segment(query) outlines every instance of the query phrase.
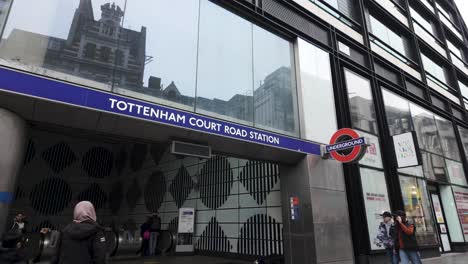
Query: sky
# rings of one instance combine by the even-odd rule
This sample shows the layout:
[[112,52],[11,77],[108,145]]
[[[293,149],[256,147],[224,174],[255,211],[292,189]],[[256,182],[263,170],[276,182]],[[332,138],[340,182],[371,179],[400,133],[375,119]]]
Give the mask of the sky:
[[468,25],[468,0],[455,0],[456,4],[457,5],[460,12],[463,17],[464,20],[466,25]]

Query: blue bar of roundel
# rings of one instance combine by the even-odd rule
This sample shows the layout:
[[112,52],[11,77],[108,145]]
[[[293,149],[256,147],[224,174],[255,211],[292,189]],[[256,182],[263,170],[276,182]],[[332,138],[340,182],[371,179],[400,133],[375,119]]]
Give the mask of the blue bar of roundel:
[[0,192],[0,203],[11,203],[13,200],[13,193],[9,192]]
[[[45,99],[74,105],[134,117],[151,121],[199,131],[256,143],[316,155],[320,155],[320,145],[315,143],[276,134],[260,130],[207,117],[189,112],[182,111],[117,95],[84,87],[19,72],[3,68],[0,68],[0,90],[4,90]],[[120,111],[116,108],[112,110],[109,98],[113,99],[144,106],[186,116],[187,120],[191,117],[217,123],[238,129],[245,129],[247,133],[256,132],[269,136],[279,138],[280,144],[276,144],[252,139],[230,134],[225,134],[224,131],[216,132],[209,130],[205,128],[193,127],[187,124],[182,124],[169,120],[155,120],[141,114]]]

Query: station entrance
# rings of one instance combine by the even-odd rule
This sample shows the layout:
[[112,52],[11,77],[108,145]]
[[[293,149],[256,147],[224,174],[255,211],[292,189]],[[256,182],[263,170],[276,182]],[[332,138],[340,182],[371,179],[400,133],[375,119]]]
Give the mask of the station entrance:
[[96,207],[98,222],[106,228],[109,257],[115,261],[126,263],[143,263],[135,257],[141,242],[139,226],[151,215],[157,213],[161,219],[161,233],[154,251],[162,255],[171,256],[176,254],[175,249],[180,240],[178,234],[179,208],[193,208],[195,212],[194,234],[188,238],[193,243],[196,255],[237,256],[251,257],[264,256],[281,256],[283,251],[281,199],[279,166],[275,163],[238,158],[216,153],[209,159],[196,158],[170,154],[168,142],[152,142],[75,129],[68,129],[44,125],[32,125],[28,135],[27,146],[22,167],[18,176],[14,199],[10,207],[8,219],[13,219],[18,212],[26,215],[28,236],[28,257],[46,262],[54,252],[53,247],[57,240],[53,233],[41,234],[43,228],[59,231],[72,221],[73,208],[80,201],[91,201]]

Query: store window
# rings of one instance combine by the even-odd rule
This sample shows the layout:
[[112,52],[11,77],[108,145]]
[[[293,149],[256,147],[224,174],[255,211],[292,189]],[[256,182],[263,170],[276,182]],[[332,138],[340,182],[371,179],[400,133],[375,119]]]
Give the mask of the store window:
[[462,226],[463,232],[465,239],[465,241],[468,241],[468,188],[463,188],[455,186],[453,186],[453,190],[455,198],[456,208],[457,206],[457,212]]
[[417,232],[416,231],[416,236],[419,246],[426,246],[437,245],[437,238],[431,211],[430,201],[428,197],[425,181],[421,179],[403,176],[400,175],[400,182],[405,210],[408,219],[415,224]]

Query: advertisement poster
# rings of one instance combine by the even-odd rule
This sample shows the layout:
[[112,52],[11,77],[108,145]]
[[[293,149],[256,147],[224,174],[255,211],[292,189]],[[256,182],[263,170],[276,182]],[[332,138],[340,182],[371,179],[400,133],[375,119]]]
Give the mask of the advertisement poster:
[[179,211],[179,216],[178,233],[192,233],[194,232],[195,214],[195,209],[193,208],[180,208]]
[[393,136],[393,141],[398,167],[402,168],[420,165],[419,164],[418,155],[416,149],[413,134],[412,132],[402,134]]
[[444,219],[443,215],[442,208],[439,197],[438,195],[432,194],[432,200],[435,213],[436,217],[437,223],[444,223]]
[[378,137],[375,136],[371,134],[363,132],[364,131],[358,131],[360,135],[360,136],[365,137],[368,141],[369,146],[367,148],[366,153],[359,163],[363,165],[365,165],[378,168],[383,168],[381,153]]
[[378,228],[382,220],[381,214],[386,211],[390,211],[390,207],[388,198],[387,189],[385,182],[385,177],[383,172],[374,170],[361,168],[361,178],[364,195],[366,212],[367,219],[371,244],[371,250],[380,250],[384,248],[379,247],[374,243],[375,239],[378,234]]
[[458,215],[460,219],[462,226],[465,239],[468,239],[468,189],[457,187],[453,187],[457,209]]

